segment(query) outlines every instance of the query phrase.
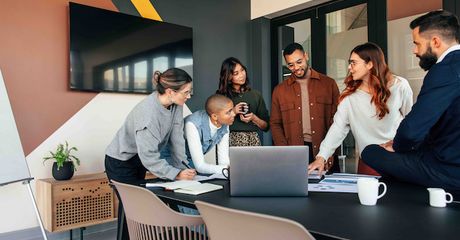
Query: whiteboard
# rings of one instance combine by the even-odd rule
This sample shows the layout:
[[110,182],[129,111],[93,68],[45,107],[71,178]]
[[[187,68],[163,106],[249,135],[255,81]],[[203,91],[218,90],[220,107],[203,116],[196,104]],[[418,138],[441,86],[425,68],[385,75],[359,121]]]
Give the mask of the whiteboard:
[[16,182],[23,180],[30,179],[30,174],[25,157],[19,136],[13,114],[6,89],[1,70],[0,71],[0,185]]

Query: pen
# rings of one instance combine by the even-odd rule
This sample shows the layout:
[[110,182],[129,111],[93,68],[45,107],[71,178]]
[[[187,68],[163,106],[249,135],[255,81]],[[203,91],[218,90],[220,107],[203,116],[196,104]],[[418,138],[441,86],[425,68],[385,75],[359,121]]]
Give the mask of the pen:
[[182,161],[180,162],[188,169],[192,169],[186,162]]
[[[182,161],[180,162],[188,169],[193,169],[193,168],[189,166],[186,162]],[[196,172],[196,168],[195,170],[196,174],[199,175],[201,174],[197,171]]]

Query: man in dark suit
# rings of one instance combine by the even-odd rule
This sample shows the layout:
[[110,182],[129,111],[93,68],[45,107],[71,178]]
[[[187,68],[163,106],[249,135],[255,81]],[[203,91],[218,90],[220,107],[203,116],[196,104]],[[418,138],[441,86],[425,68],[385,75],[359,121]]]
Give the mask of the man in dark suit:
[[413,52],[420,60],[419,65],[428,72],[423,81],[423,85],[416,102],[413,106],[411,111],[400,124],[394,140],[384,144],[367,146],[362,153],[362,160],[383,175],[418,184],[431,187],[440,187],[456,191],[460,191],[460,68],[459,21],[456,16],[448,12],[439,10],[428,13],[412,21],[410,25],[412,32],[414,47]]

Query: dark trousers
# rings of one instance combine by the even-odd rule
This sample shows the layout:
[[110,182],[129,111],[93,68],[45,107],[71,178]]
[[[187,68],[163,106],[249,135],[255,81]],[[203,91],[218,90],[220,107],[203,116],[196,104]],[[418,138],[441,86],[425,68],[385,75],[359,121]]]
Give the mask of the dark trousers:
[[[105,167],[107,176],[109,180],[116,180],[114,181],[135,185],[139,185],[145,182],[145,176],[147,169],[143,165],[137,155],[126,161],[122,161],[111,157],[106,155],[105,158]],[[126,219],[124,214],[123,205],[120,197],[118,193],[115,189],[119,202],[118,213],[117,240],[129,240],[129,236],[127,224]]]
[[395,178],[399,180],[429,187],[438,187],[450,190],[456,193],[460,190],[460,167],[438,161],[434,155],[432,155],[428,152],[423,153],[419,152],[403,153],[388,152],[383,148],[378,145],[368,145],[363,151],[361,155],[363,161],[378,172],[383,176],[389,178]]
[[[340,169],[338,157],[339,156],[335,155],[332,157],[334,158],[332,167],[329,170],[329,172],[335,173],[335,172],[339,173],[340,171]],[[311,142],[304,142],[304,145],[309,147],[309,163],[311,163],[315,160],[315,156],[313,154],[313,147]]]

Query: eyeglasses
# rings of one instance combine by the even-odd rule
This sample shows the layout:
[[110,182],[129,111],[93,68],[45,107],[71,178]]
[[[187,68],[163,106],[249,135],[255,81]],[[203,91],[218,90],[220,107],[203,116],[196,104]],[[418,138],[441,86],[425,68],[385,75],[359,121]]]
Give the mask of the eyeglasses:
[[358,64],[360,63],[364,63],[364,62],[352,60],[348,60],[348,62],[349,66],[354,67]]
[[190,96],[191,96],[192,89],[188,90],[184,92],[179,92],[178,90],[174,90],[174,92],[179,93],[185,97]]

